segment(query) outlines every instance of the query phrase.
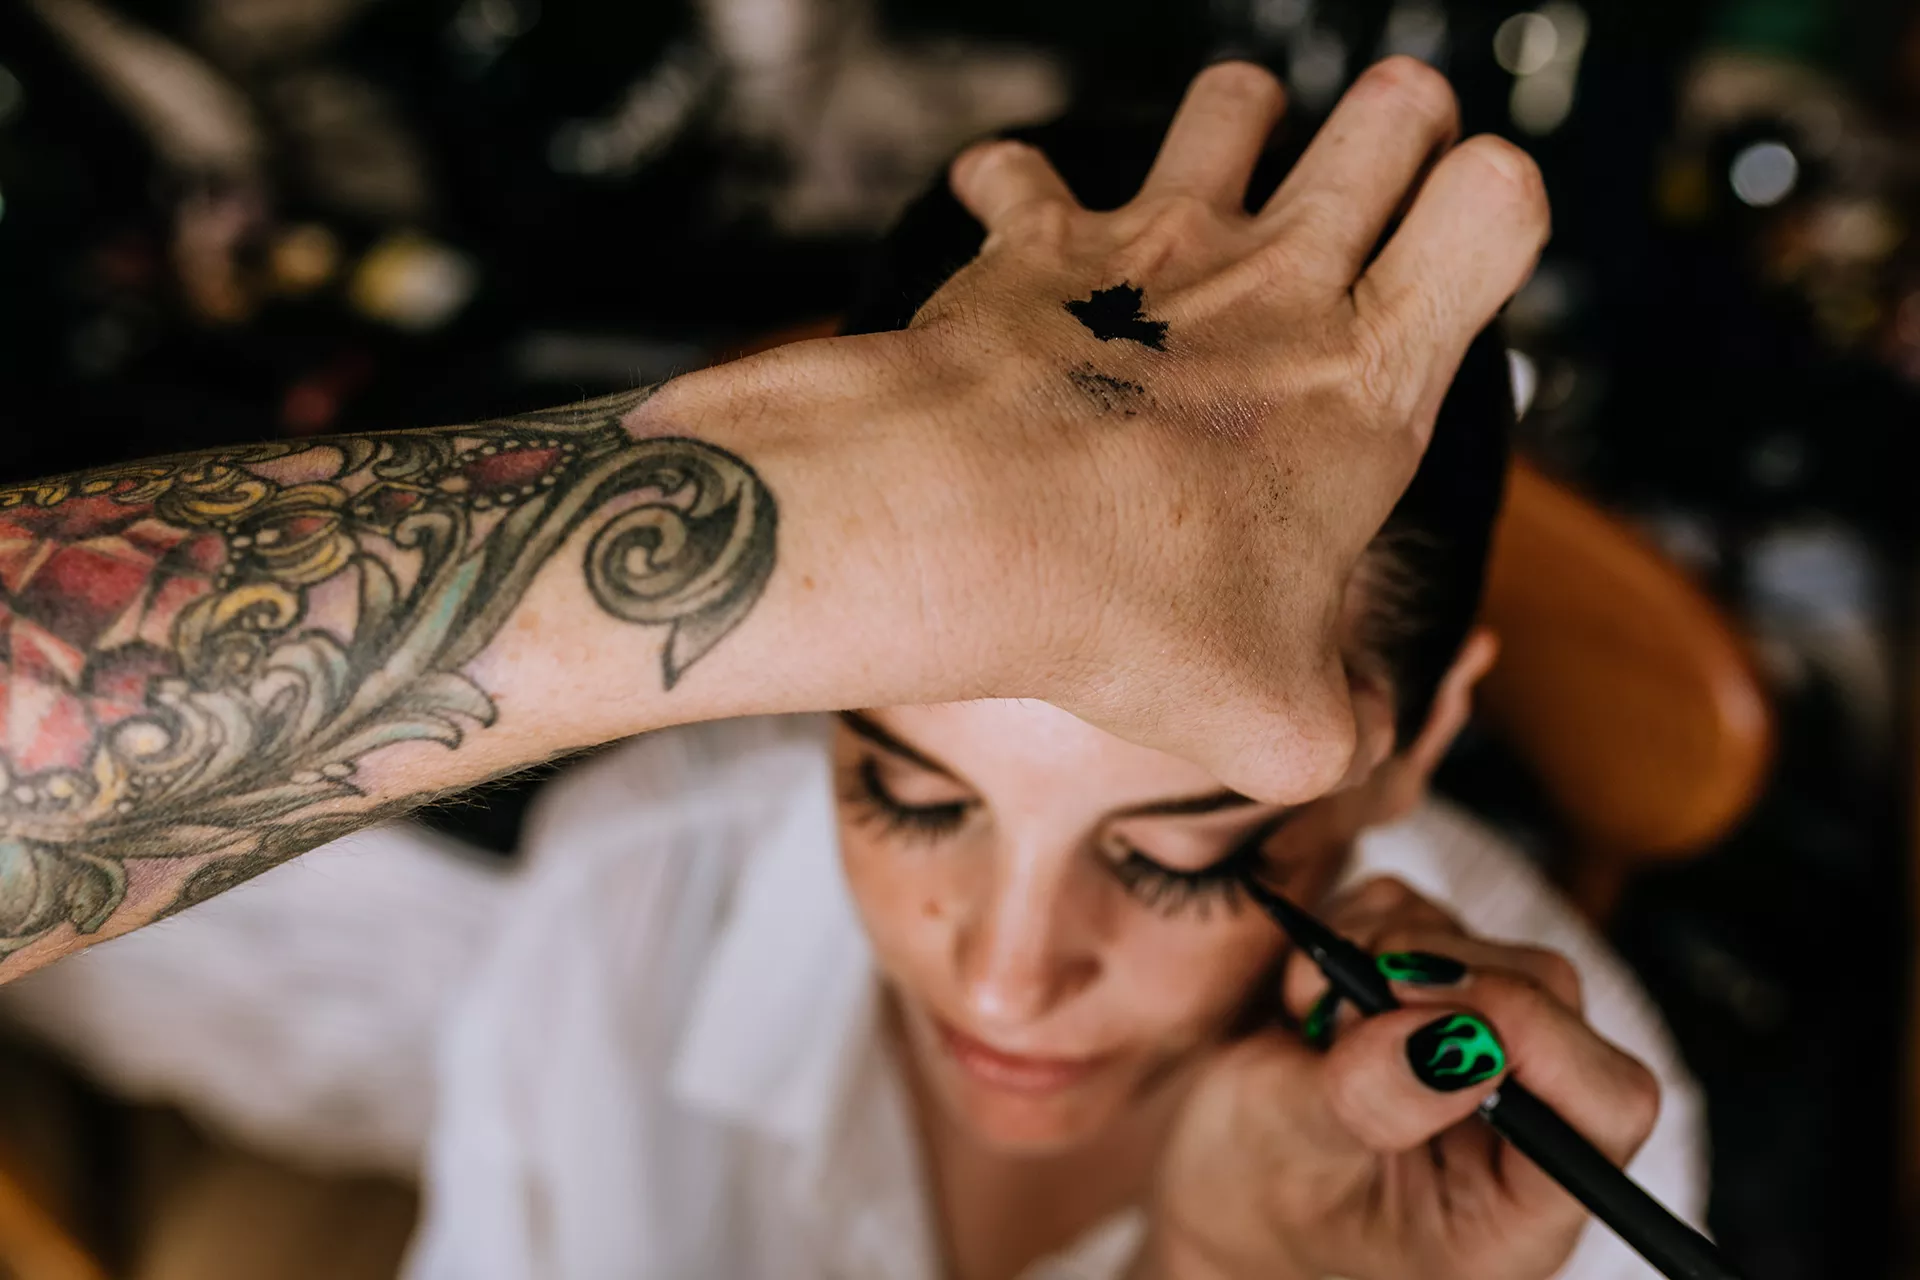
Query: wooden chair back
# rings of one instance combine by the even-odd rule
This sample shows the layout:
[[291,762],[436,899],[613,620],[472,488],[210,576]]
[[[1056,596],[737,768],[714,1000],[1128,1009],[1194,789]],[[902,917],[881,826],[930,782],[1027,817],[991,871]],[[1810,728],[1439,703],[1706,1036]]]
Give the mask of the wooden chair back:
[[1484,616],[1503,642],[1499,660],[1479,689],[1478,712],[1524,759],[1575,836],[1567,888],[1591,919],[1605,921],[1636,866],[1696,855],[1730,829],[1757,799],[1771,760],[1774,738],[1772,709],[1746,647],[1720,609],[1672,563],[1628,526],[1524,462],[1516,462],[1491,557]]

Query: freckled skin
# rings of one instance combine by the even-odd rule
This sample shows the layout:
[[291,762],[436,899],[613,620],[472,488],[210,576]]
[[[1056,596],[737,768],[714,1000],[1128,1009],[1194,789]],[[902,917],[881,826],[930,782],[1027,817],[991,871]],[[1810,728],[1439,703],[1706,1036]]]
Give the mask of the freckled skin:
[[[877,823],[847,784],[875,749],[843,726],[835,732],[842,861],[876,958],[898,1008],[907,1050],[940,1109],[990,1149],[1033,1156],[1082,1148],[1175,1090],[1219,1047],[1252,998],[1264,997],[1283,945],[1277,930],[1250,906],[1166,915],[1131,896],[1101,863],[1100,832],[1107,815],[1138,803],[1219,791],[1219,783],[1195,765],[1108,735],[1044,704],[1003,700],[867,712],[889,732],[958,773],[960,784],[905,764],[884,764],[886,787],[904,805],[976,804],[959,829],[935,838]],[[1387,814],[1390,793],[1371,778],[1304,809],[1268,849],[1285,888],[1310,903],[1325,895],[1357,831]],[[930,1016],[1003,1051],[1046,1058],[1100,1058],[1100,1065],[1082,1082],[1041,1097],[985,1088],[945,1052]],[[1127,825],[1127,834],[1171,864],[1204,866],[1226,851],[1230,831],[1274,810],[1258,806],[1238,817],[1164,818]]]

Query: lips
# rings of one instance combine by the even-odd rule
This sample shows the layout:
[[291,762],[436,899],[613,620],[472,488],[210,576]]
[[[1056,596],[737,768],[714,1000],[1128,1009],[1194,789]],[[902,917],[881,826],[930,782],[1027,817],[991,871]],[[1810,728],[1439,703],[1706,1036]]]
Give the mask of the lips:
[[933,1022],[939,1044],[960,1069],[979,1083],[1001,1091],[1031,1096],[1043,1096],[1061,1091],[1085,1080],[1105,1063],[1106,1056],[1086,1058],[1048,1058],[1011,1054],[984,1043],[935,1018]]

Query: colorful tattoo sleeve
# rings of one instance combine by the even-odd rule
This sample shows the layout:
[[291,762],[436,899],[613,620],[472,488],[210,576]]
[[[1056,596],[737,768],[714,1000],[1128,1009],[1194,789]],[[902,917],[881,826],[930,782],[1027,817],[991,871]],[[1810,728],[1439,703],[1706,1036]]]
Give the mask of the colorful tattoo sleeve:
[[96,933],[123,907],[133,870],[190,858],[173,909],[427,796],[371,799],[355,783],[365,755],[395,742],[431,741],[453,750],[497,715],[493,697],[465,672],[571,534],[591,530],[579,570],[602,611],[666,633],[659,680],[668,689],[751,611],[775,565],[776,506],[749,465],[717,446],[686,438],[632,439],[620,419],[648,393],[639,391],[576,407],[465,427],[276,443],[171,457],[0,490],[0,960],[57,929]]

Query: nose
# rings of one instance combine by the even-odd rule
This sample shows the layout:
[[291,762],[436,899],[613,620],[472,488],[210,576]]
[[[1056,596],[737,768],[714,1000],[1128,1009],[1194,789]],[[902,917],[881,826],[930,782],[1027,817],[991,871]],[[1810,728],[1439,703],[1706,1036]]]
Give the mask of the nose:
[[964,917],[954,935],[955,963],[966,1008],[982,1029],[1015,1029],[1040,1019],[1089,986],[1100,970],[1096,952],[1070,927],[1070,866],[1049,866],[1039,858],[996,859],[995,871],[982,899]]

